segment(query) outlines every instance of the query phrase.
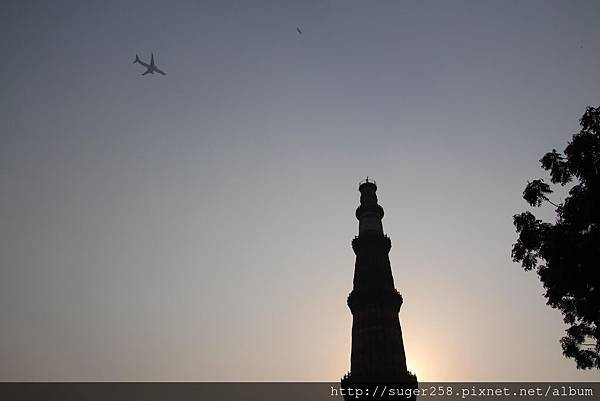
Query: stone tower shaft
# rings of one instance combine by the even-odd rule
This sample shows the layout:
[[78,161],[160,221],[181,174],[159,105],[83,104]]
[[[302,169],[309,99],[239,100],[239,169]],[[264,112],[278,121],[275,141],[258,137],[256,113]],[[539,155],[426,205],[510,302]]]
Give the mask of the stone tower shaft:
[[368,179],[359,185],[360,197],[360,204],[356,210],[356,216],[359,222],[359,232],[352,242],[352,247],[356,255],[353,288],[348,298],[348,305],[353,316],[352,335],[351,370],[347,378],[353,382],[399,382],[416,381],[415,377],[408,372],[400,323],[398,315],[403,301],[399,292],[395,289],[389,256],[392,241],[384,234],[382,220],[384,213],[383,208],[378,203],[376,193],[377,187],[374,181]]

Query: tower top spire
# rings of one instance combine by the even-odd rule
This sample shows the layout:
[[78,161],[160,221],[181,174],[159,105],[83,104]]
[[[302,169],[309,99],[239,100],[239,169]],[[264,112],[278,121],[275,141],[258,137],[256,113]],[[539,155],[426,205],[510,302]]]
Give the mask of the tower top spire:
[[364,184],[372,184],[376,186],[376,181],[368,176],[367,177],[359,182],[359,188]]
[[359,235],[368,233],[369,232],[383,235],[382,219],[384,215],[384,210],[378,203],[377,194],[376,196],[377,186],[375,180],[371,179],[368,177],[359,183],[360,200],[360,204],[356,210],[356,217],[359,221]]

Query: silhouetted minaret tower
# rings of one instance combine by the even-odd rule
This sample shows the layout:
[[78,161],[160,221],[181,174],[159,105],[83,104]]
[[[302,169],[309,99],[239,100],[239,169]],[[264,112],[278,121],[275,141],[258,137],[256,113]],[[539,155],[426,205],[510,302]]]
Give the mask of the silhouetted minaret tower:
[[375,181],[368,178],[359,184],[360,204],[356,210],[356,216],[359,221],[359,232],[352,242],[352,247],[356,255],[353,288],[348,298],[348,305],[353,316],[352,335],[351,372],[342,379],[342,384],[346,386],[356,383],[413,383],[416,387],[416,377],[408,371],[407,367],[401,327],[398,314],[403,301],[402,297],[395,287],[388,254],[391,248],[391,241],[384,233],[382,223],[384,210],[378,203],[376,193],[377,187]]

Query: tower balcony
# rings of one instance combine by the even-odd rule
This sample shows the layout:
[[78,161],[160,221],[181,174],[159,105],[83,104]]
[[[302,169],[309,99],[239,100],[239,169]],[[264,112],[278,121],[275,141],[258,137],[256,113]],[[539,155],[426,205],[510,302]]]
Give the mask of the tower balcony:
[[355,215],[358,220],[360,220],[366,216],[369,215],[380,220],[384,217],[384,210],[379,204],[373,203],[368,204],[360,204],[355,211]]
[[362,251],[368,249],[374,249],[382,250],[386,253],[389,253],[391,249],[391,239],[387,235],[378,233],[368,234],[365,233],[355,237],[352,241],[352,247],[355,254],[358,255]]
[[347,299],[347,303],[352,313],[367,308],[392,308],[397,313],[398,313],[403,302],[403,297],[396,289],[371,289],[369,290],[363,290],[357,291],[353,290],[349,295]]

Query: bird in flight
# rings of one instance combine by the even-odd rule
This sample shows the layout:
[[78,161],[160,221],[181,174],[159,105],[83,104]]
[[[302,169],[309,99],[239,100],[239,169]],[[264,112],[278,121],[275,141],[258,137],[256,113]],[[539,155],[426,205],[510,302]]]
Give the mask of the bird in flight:
[[153,54],[151,56],[150,64],[148,64],[140,60],[138,55],[136,53],[136,55],[135,59],[133,63],[137,63],[147,68],[147,70],[142,74],[141,75],[143,76],[149,74],[154,74],[155,72],[159,73],[163,75],[167,74],[163,71],[157,68],[155,64]]
[[297,31],[301,36],[302,33],[301,29],[298,27],[297,26]]

